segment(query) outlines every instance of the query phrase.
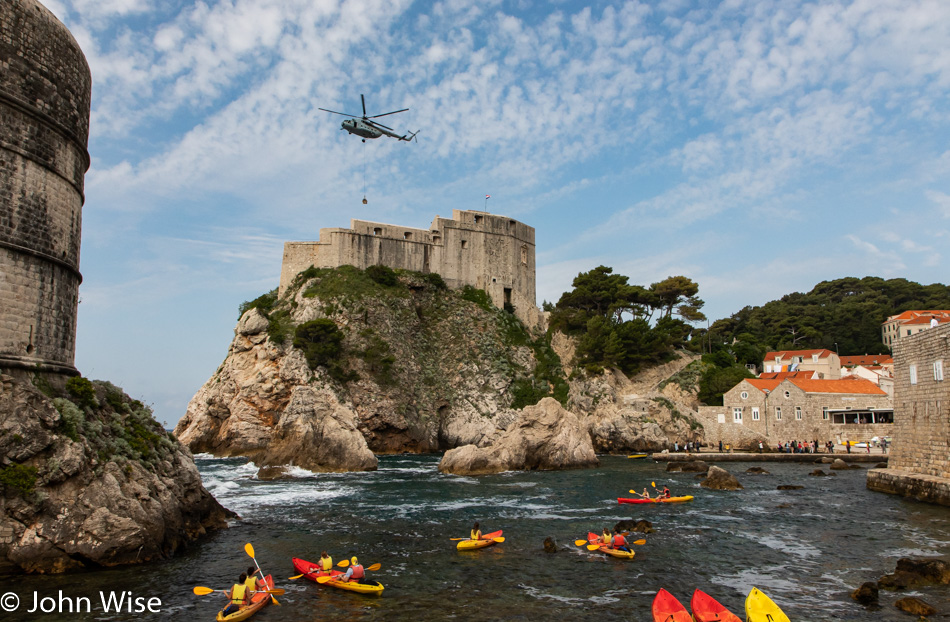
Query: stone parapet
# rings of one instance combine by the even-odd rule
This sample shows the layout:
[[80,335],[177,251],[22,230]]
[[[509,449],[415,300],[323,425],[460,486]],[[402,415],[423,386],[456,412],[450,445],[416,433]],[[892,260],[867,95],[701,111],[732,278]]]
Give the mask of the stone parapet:
[[900,469],[888,468],[886,469],[873,469],[868,472],[866,485],[869,490],[912,498],[924,502],[933,503],[950,507],[950,479],[915,473]]

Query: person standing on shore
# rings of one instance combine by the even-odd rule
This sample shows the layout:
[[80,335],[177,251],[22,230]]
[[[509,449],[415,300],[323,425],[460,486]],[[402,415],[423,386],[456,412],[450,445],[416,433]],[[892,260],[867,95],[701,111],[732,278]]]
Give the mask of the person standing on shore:
[[850,443],[848,439],[844,439],[844,443],[846,447],[847,453],[850,454],[851,452],[851,447]]

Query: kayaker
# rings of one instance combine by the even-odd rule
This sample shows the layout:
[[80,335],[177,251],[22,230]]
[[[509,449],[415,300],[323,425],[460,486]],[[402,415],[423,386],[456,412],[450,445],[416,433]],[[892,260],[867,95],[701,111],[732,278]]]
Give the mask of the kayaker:
[[363,566],[359,564],[356,556],[353,556],[350,561],[350,565],[345,574],[337,580],[348,582],[351,580],[355,580],[358,582],[362,583],[365,576],[365,572]]
[[609,528],[605,527],[602,534],[601,540],[601,544],[606,547],[610,548],[611,544],[611,538]]
[[247,593],[249,596],[251,592],[257,591],[258,586],[256,574],[256,568],[253,566],[249,566],[246,573],[247,578],[245,582],[245,585],[248,591]]
[[630,548],[627,545],[625,538],[618,529],[615,529],[613,538],[612,543],[612,548],[616,550],[620,550],[628,552],[631,552]]
[[667,486],[666,488],[665,485],[662,494],[663,498],[671,498],[671,493]]
[[319,562],[319,566],[322,572],[329,574],[333,567],[333,562],[332,557],[328,555],[327,551],[324,550],[321,554]]
[[481,539],[481,532],[479,528],[479,523],[475,522],[473,527],[471,533],[470,539],[474,541]]
[[644,488],[643,493],[641,493],[641,497],[643,497],[645,499],[650,499],[651,497],[647,488]]
[[245,573],[241,573],[238,583],[234,584],[227,595],[231,602],[222,611],[223,616],[226,616],[237,611],[246,605],[247,595],[247,590],[246,586],[247,576]]

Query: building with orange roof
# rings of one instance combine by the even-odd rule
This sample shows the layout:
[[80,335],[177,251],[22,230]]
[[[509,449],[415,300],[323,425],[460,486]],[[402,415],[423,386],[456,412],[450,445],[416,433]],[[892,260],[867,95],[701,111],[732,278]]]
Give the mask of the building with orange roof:
[[896,315],[890,316],[882,325],[882,335],[883,343],[893,349],[894,345],[901,339],[916,334],[934,326],[950,323],[950,310],[908,310]]
[[744,379],[723,395],[724,406],[703,406],[698,410],[706,431],[707,441],[714,444],[720,440],[735,447],[756,447],[760,440],[773,448],[776,443],[794,440],[809,441],[818,440],[822,445],[830,439],[836,442],[869,440],[874,437],[890,436],[893,423],[893,400],[889,394],[871,381],[854,377],[841,379],[785,377]]
[[758,378],[763,379],[768,379],[772,380],[775,379],[782,380],[788,378],[801,378],[818,379],[818,371],[795,371],[793,372],[764,372],[759,374]]
[[808,350],[776,351],[766,353],[762,367],[763,373],[791,372],[796,371],[810,371],[817,372],[820,378],[833,379],[840,378],[841,362],[836,353],[826,349],[813,349]]

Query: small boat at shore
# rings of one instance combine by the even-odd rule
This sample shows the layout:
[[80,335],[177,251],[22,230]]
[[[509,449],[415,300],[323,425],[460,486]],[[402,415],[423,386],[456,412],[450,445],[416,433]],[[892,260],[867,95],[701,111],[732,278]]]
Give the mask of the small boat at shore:
[[747,622],[790,622],[788,616],[766,595],[754,586],[745,600],[745,609]]
[[[248,619],[269,603],[271,602],[272,596],[264,591],[254,592],[247,605],[228,615],[224,615],[223,611],[219,611],[216,617],[216,622],[240,622]],[[267,575],[263,580],[261,586],[266,590],[272,590],[275,586],[271,575]]]
[[726,609],[723,605],[701,590],[696,589],[691,599],[690,605],[695,622],[743,622],[740,618]]
[[661,588],[656,595],[653,601],[651,609],[654,622],[693,622],[693,618],[688,611],[671,593],[666,590]]

